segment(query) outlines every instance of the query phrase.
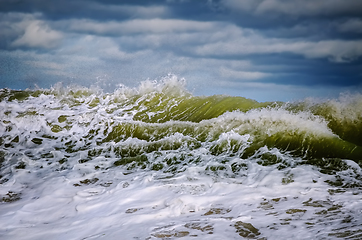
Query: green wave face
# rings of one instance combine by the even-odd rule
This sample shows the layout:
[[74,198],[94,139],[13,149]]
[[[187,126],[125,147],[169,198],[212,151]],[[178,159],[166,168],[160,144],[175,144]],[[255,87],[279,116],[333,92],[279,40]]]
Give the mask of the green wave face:
[[337,100],[334,99],[323,102],[315,103],[309,100],[299,103],[288,104],[286,108],[293,112],[304,111],[309,111],[316,115],[320,116],[325,119],[328,123],[328,127],[337,135],[342,139],[346,140],[359,146],[362,146],[362,95],[358,94],[353,95],[343,95]]
[[263,165],[277,165],[281,168],[295,164],[310,164],[319,167],[324,171],[344,170],[343,158],[353,160],[361,165],[362,161],[362,95],[347,96],[342,99],[322,102],[307,101],[295,103],[261,103],[241,97],[219,96],[194,96],[186,91],[180,83],[169,82],[158,85],[146,82],[139,89],[121,88],[110,94],[104,93],[98,90],[78,87],[66,88],[58,87],[46,90],[28,91],[17,91],[5,89],[0,90],[1,119],[0,140],[2,163],[11,162],[11,157],[22,152],[30,159],[35,161],[40,158],[49,158],[63,166],[72,164],[64,160],[75,154],[82,155],[77,163],[84,163],[98,157],[110,159],[112,167],[123,166],[130,171],[141,169],[161,170],[167,172],[180,172],[190,164],[202,165],[206,171],[221,172],[228,174],[239,174],[246,165],[245,160],[254,160]]

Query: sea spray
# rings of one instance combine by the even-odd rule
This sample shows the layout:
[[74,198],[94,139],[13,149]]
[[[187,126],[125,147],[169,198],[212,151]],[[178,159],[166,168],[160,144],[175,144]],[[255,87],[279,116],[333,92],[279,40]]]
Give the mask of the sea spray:
[[194,96],[186,90],[184,81],[172,77],[159,82],[145,81],[137,88],[122,86],[111,93],[106,93],[97,88],[87,88],[76,86],[64,87],[59,84],[50,89],[26,90],[0,89],[0,198],[1,239],[32,239],[55,238],[80,239],[133,239],[172,239],[181,237],[207,239],[237,239],[241,237],[255,239],[334,239],[342,238],[357,239],[362,236],[361,164],[362,156],[361,143],[362,95],[345,95],[338,99],[322,101],[310,100],[291,103],[262,103],[241,97],[223,96]]

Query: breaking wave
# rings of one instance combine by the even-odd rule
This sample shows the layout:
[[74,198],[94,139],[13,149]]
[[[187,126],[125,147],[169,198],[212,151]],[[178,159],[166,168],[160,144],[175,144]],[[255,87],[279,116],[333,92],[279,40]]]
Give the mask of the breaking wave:
[[[362,160],[362,96],[345,94],[338,99],[321,101],[310,99],[293,103],[271,102],[259,102],[246,98],[220,95],[208,96],[194,96],[186,90],[184,82],[173,77],[160,82],[145,81],[137,88],[120,87],[111,93],[104,93],[100,89],[75,86],[63,87],[59,84],[50,89],[26,90],[0,89],[0,177],[2,202],[12,204],[11,215],[6,209],[0,212],[3,221],[14,219],[16,225],[6,224],[0,230],[2,235],[8,238],[19,236],[25,232],[17,231],[15,226],[33,229],[34,239],[40,236],[35,233],[45,227],[29,220],[28,224],[16,219],[23,217],[26,206],[31,213],[35,205],[41,210],[41,204],[59,195],[46,187],[50,184],[63,190],[65,195],[69,195],[68,205],[64,202],[58,203],[66,210],[70,206],[77,208],[78,215],[73,212],[69,214],[59,210],[49,222],[59,229],[67,225],[61,219],[61,215],[73,222],[93,208],[103,210],[92,212],[110,221],[122,210],[107,209],[103,203],[114,203],[120,197],[118,193],[120,184],[132,195],[155,188],[168,202],[152,202],[153,209],[139,197],[134,197],[137,206],[124,202],[125,219],[134,226],[145,224],[152,230],[139,233],[131,227],[127,237],[172,238],[195,235],[206,239],[208,234],[223,236],[220,229],[225,225],[215,220],[225,216],[229,217],[230,238],[237,236],[253,238],[277,236],[282,231],[287,238],[295,236],[287,231],[293,223],[300,231],[313,234],[319,238],[345,236],[349,237],[362,236],[357,209],[347,206],[351,201],[346,198],[360,194],[362,185],[360,171]],[[252,200],[244,199],[246,205],[239,207],[233,199],[227,207],[214,191],[228,196],[226,200],[242,196],[230,191],[230,185],[245,193],[245,186],[255,195],[259,190],[264,193],[252,199],[258,199],[257,216],[265,216],[265,224],[241,216],[239,211],[250,214],[246,204],[254,204]],[[70,231],[75,238],[106,235],[115,238],[126,222],[112,228],[103,223],[100,231],[79,233],[72,226]],[[305,181],[325,192],[318,195],[308,195],[308,200],[298,195],[305,190]],[[270,182],[275,182],[276,195],[258,186],[265,185],[265,177],[273,172]],[[173,224],[153,225],[148,216],[157,216],[164,221],[168,217]],[[133,218],[126,217],[142,211],[148,209],[138,222]],[[209,187],[219,182],[230,184],[225,189]],[[88,200],[73,200],[76,194],[86,194]],[[193,205],[184,196],[197,196],[198,202]],[[200,199],[203,194],[215,198],[214,203]],[[345,222],[342,229],[337,226],[349,216],[353,220]],[[293,185],[296,190],[290,195],[286,189]],[[95,193],[84,193],[92,185]],[[128,187],[132,182],[136,185],[133,192]],[[96,225],[97,220],[90,216],[88,220]],[[296,207],[284,209],[286,202]],[[43,231],[44,236],[52,236],[52,232]],[[149,186],[144,181],[154,181],[155,185]],[[180,206],[175,199],[181,199],[185,204]],[[325,226],[329,226],[324,235],[320,232]],[[39,219],[45,218],[46,214],[39,212]],[[183,216],[171,214],[175,209]],[[319,213],[318,208],[326,210],[325,214]],[[161,185],[166,186],[172,193],[168,193]],[[333,200],[337,193],[343,194]],[[332,224],[332,219],[341,219]],[[163,210],[156,208],[162,204]]]

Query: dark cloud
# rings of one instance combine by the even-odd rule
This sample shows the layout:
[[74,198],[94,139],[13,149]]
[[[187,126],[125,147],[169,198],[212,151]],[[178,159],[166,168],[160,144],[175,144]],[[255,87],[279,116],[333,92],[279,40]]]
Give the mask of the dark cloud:
[[242,1],[234,0],[221,0],[219,4],[232,11],[246,11],[251,12],[255,15],[261,15],[265,17],[290,16],[294,18],[305,17],[310,17],[321,18],[328,17],[361,16],[362,12],[362,2],[353,0],[331,0],[327,1],[321,0],[296,0],[292,1],[276,0],[246,0]]
[[[26,87],[30,84],[48,87],[59,81],[87,85],[97,84],[101,78],[104,86],[115,86],[120,83],[134,86],[140,81],[149,78],[158,78],[171,72],[187,79],[192,89],[198,94],[228,93],[233,94],[256,94],[253,98],[265,100],[265,96],[278,97],[288,90],[288,96],[273,100],[284,100],[294,93],[301,97],[310,94],[323,94],[324,88],[333,93],[355,88],[361,85],[362,71],[362,2],[353,0],[303,0],[290,1],[274,0],[213,0],[197,1],[175,0],[140,1],[84,0],[64,1],[30,0],[24,1],[0,0],[0,59],[2,64],[0,68],[0,87]],[[276,93],[263,94],[270,89]],[[299,88],[305,89],[301,95]]]
[[154,4],[147,4],[152,1],[107,1],[77,0],[51,1],[45,0],[30,0],[24,1],[2,0],[1,5],[0,12],[10,12],[33,13],[42,13],[43,19],[57,20],[73,18],[77,19],[94,19],[103,21],[108,20],[123,20],[133,18],[166,17],[166,6],[157,5],[155,0],[151,2]]

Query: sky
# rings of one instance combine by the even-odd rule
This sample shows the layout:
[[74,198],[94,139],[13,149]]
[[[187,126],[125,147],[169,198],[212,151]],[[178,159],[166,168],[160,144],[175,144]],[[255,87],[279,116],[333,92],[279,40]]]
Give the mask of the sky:
[[187,89],[195,95],[207,95],[222,94],[245,97],[261,101],[292,101],[308,97],[335,98],[341,93],[362,93],[362,0],[155,0],[151,1],[133,0],[0,0],[0,88],[22,89],[39,87],[48,88],[61,81],[64,86],[75,84],[87,87],[97,85],[110,92],[120,85],[135,87],[145,80],[161,80],[174,75],[186,81]]

